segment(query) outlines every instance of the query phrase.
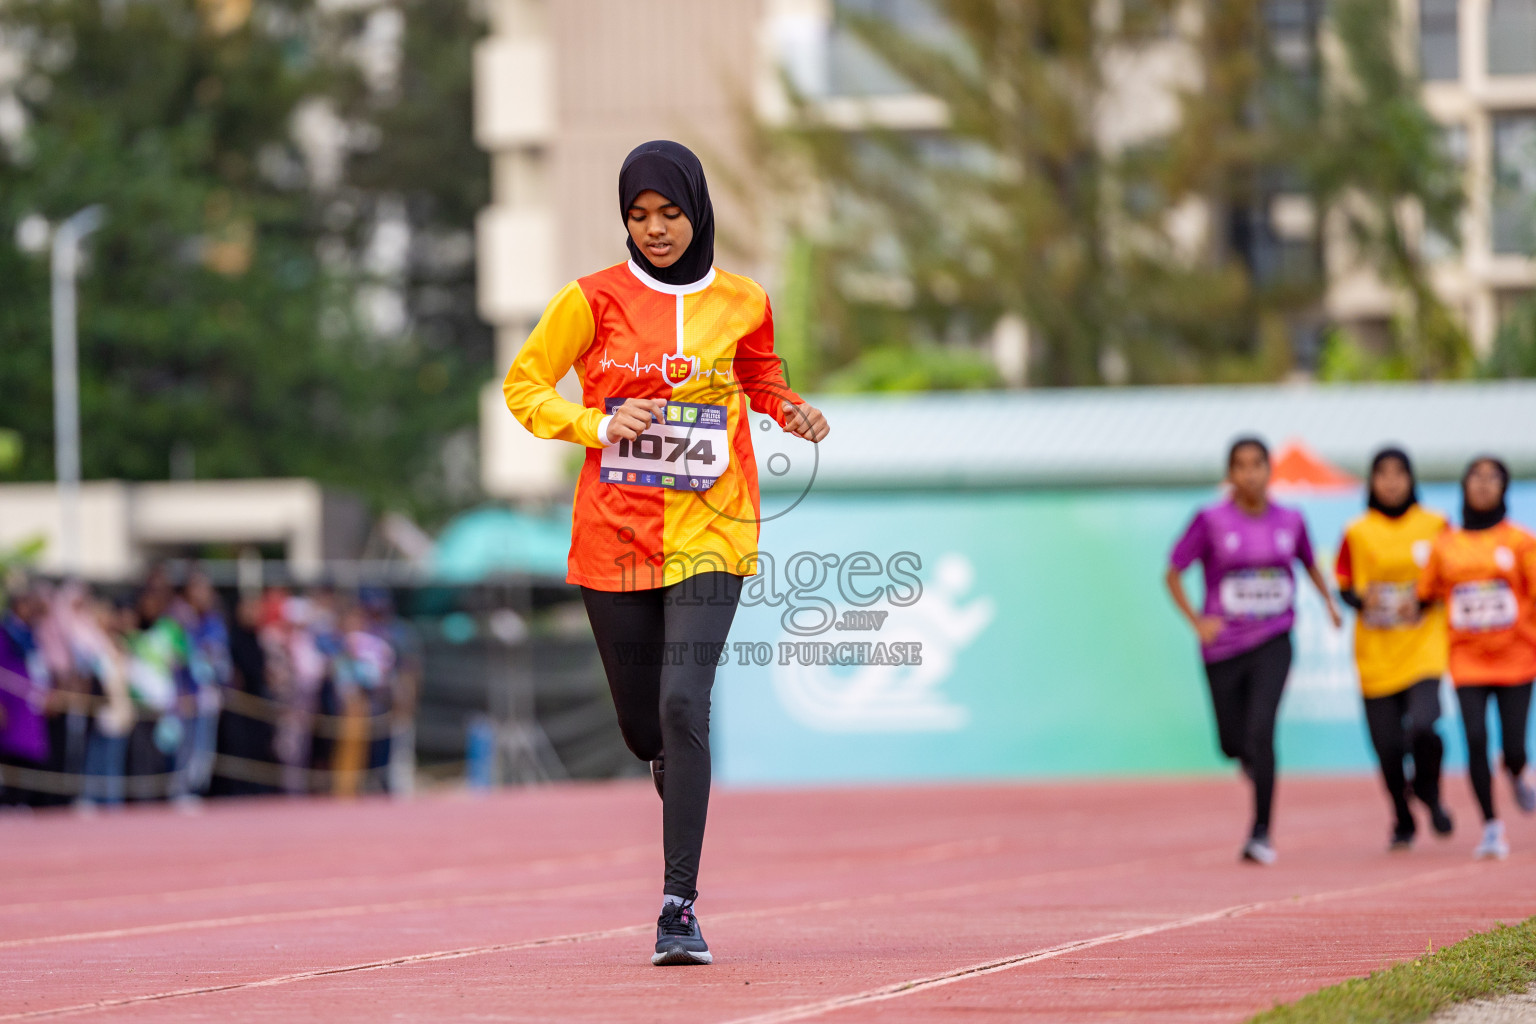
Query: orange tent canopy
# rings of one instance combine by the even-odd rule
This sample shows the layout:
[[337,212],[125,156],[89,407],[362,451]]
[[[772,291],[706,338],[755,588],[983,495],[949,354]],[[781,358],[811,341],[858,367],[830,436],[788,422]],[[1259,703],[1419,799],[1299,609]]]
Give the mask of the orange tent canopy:
[[1281,446],[1272,459],[1272,486],[1284,489],[1325,490],[1355,489],[1361,485],[1358,479],[1324,459],[1299,440],[1291,439]]

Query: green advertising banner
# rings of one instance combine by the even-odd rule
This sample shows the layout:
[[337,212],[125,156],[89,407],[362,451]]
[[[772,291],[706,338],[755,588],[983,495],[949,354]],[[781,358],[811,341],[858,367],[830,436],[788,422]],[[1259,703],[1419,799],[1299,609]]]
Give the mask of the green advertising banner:
[[[1211,489],[813,495],[762,528],[763,572],[749,582],[719,670],[713,727],[718,778],[738,785],[1210,772],[1232,770],[1218,753],[1197,643],[1163,589],[1168,551],[1197,508],[1217,498]],[[1314,590],[1300,582],[1295,662],[1283,704],[1278,745],[1282,770],[1358,771],[1372,766],[1352,660],[1351,622],[1334,631]],[[1281,496],[1304,511],[1325,572],[1346,523],[1361,512],[1362,495],[1353,492]],[[1455,513],[1455,487],[1427,487],[1424,504]],[[1512,514],[1536,510],[1536,486],[1512,489]],[[1460,725],[1447,715],[1441,722],[1456,764]],[[1194,596],[1202,591],[1197,569],[1186,578]]]

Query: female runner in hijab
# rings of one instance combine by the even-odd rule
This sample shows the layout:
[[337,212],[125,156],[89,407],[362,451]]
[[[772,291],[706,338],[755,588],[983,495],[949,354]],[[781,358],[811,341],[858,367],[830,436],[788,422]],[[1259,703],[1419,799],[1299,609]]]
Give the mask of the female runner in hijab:
[[1536,536],[1508,520],[1505,502],[1510,473],[1502,461],[1484,455],[1472,461],[1463,478],[1462,525],[1438,538],[1418,585],[1418,596],[1424,604],[1444,603],[1449,621],[1449,669],[1460,706],[1468,749],[1468,773],[1485,823],[1474,857],[1500,859],[1509,853],[1504,824],[1495,811],[1490,767],[1487,719],[1489,701],[1496,703],[1500,719],[1504,766],[1514,786],[1517,804],[1524,813],[1536,812],[1536,788],[1527,767],[1526,732],[1536,666]]
[[[531,433],[585,445],[586,455],[576,490],[567,581],[580,585],[626,743],[651,769],[662,803],[666,871],[653,965],[712,963],[694,911],[710,784],[709,707],[717,654],[724,649],[744,576],[756,574],[759,498],[749,410],[773,418],[783,429],[816,443],[829,433],[824,417],[788,387],[773,350],[773,321],[766,293],[756,282],[714,267],[714,217],[704,173],[696,155],[677,143],[660,141],[640,145],[624,160],[619,179],[619,212],[629,231],[630,260],[570,283],[553,298],[505,377],[504,391],[510,411]],[[561,398],[555,386],[573,366],[582,386],[582,403]]]
[[1442,805],[1440,795],[1442,743],[1435,726],[1440,714],[1440,684],[1447,665],[1445,609],[1437,605],[1421,610],[1416,597],[1417,582],[1436,541],[1449,527],[1444,516],[1420,507],[1410,459],[1400,448],[1387,448],[1375,454],[1369,474],[1367,511],[1346,528],[1334,566],[1341,599],[1356,610],[1354,649],[1368,729],[1396,817],[1389,848],[1400,851],[1411,846],[1417,830],[1410,806],[1405,757],[1413,756],[1412,792],[1428,812],[1435,834],[1444,837],[1452,832],[1452,821]]

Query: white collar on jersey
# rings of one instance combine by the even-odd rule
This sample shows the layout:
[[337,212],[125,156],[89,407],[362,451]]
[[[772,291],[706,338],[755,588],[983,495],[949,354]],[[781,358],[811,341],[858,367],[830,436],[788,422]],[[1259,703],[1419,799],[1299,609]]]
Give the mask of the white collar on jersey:
[[705,276],[694,282],[683,285],[672,285],[657,280],[649,275],[633,260],[628,260],[627,265],[632,274],[643,284],[652,290],[673,295],[686,295],[701,291],[709,286],[715,280],[715,270],[712,266]]

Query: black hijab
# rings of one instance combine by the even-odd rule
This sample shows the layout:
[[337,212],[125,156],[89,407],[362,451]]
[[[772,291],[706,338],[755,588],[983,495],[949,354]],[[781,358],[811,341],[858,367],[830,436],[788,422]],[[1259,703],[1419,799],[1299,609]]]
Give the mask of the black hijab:
[[672,141],[651,141],[637,147],[624,159],[619,178],[620,217],[628,226],[628,208],[643,191],[653,190],[679,207],[692,225],[693,240],[677,261],[665,268],[655,267],[630,236],[627,243],[631,258],[649,276],[668,285],[685,286],[701,280],[712,269],[714,256],[714,216],[704,171],[698,158],[686,147]]
[[[1462,515],[1462,527],[1467,530],[1479,530],[1491,528],[1504,520],[1507,515],[1506,497],[1510,479],[1508,468],[1500,459],[1490,456],[1479,456],[1470,462],[1462,479],[1463,498]],[[1490,463],[1501,477],[1502,487],[1499,502],[1492,510],[1478,511],[1471,508],[1466,499],[1466,483],[1473,469],[1481,463]]]
[[1370,475],[1371,479],[1382,463],[1388,460],[1396,460],[1410,478],[1410,490],[1405,500],[1399,505],[1389,506],[1380,501],[1372,484],[1368,481],[1368,507],[1377,511],[1390,518],[1399,518],[1418,502],[1417,482],[1409,457],[1405,451],[1396,447],[1387,447],[1377,452],[1371,461]]

